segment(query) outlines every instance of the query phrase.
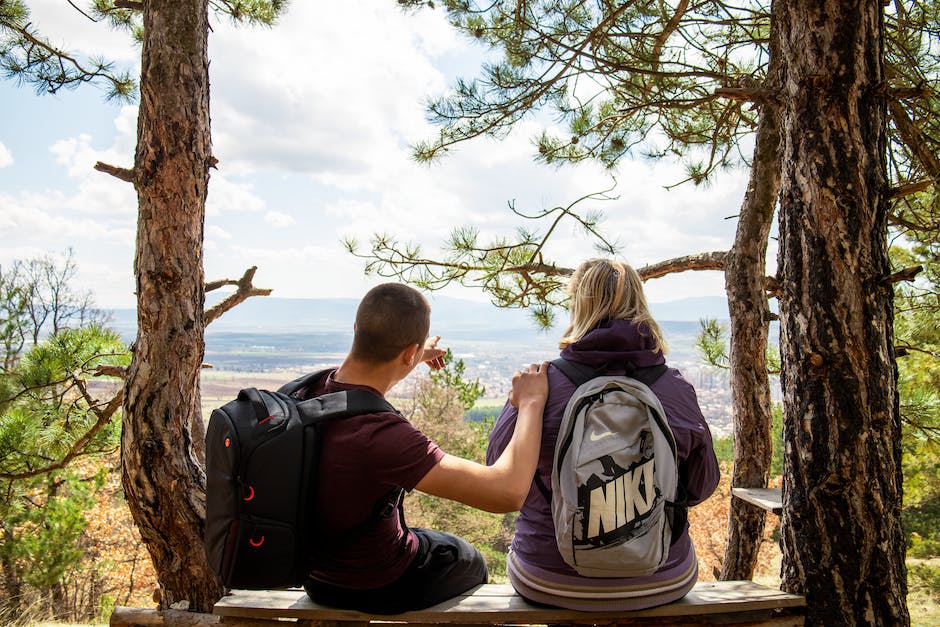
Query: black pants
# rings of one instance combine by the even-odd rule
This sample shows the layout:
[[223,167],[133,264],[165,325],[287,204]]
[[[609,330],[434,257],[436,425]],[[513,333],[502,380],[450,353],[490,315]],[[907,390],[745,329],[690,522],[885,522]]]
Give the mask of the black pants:
[[310,579],[304,587],[309,597],[318,604],[376,614],[394,614],[426,608],[456,596],[479,584],[486,583],[488,576],[486,564],[478,550],[461,538],[447,533],[413,527],[412,531],[419,537],[419,549],[414,561],[399,579],[381,588],[368,590],[342,588]]

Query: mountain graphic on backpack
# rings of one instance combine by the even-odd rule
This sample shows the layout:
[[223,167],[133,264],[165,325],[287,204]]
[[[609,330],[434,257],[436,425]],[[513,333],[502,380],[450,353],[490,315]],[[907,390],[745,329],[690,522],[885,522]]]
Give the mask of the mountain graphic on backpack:
[[[659,401],[648,387],[666,371],[666,365],[637,369],[628,364],[624,366],[609,365],[598,371],[561,358],[551,362],[578,386],[567,405],[560,425],[552,471],[551,505],[557,545],[564,560],[581,575],[595,577],[627,577],[649,575],[663,567],[668,559],[669,548],[684,530],[687,514],[684,492],[679,482],[675,440]],[[607,375],[610,370],[626,370],[626,375]]]

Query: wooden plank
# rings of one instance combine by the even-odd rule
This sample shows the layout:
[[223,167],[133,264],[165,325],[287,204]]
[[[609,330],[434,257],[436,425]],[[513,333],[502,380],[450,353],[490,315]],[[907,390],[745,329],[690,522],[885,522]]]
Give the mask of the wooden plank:
[[687,596],[676,602],[648,609],[628,612],[586,612],[532,605],[514,593],[509,586],[484,585],[433,607],[392,616],[376,616],[352,610],[337,609],[316,604],[301,590],[235,591],[215,604],[214,612],[221,616],[265,619],[286,618],[322,621],[365,621],[369,620],[417,623],[486,624],[519,622],[523,623],[610,622],[613,616],[627,618],[684,616],[769,610],[777,608],[794,608],[805,606],[805,598],[746,581],[699,582]]
[[110,627],[157,627],[167,625],[171,625],[175,627],[203,627],[208,625],[217,626],[220,622],[220,616],[214,614],[198,613],[176,610],[165,610],[120,606],[115,606],[109,620]]
[[782,493],[781,488],[732,488],[732,494],[736,497],[779,516],[782,514]]

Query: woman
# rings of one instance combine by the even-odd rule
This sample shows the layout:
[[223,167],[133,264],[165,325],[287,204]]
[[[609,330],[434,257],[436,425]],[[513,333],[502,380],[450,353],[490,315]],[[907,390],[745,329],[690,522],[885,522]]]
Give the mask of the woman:
[[[531,601],[577,610],[633,610],[667,603],[685,596],[697,579],[697,560],[687,525],[670,548],[668,562],[652,575],[628,578],[582,577],[563,560],[556,543],[550,497],[552,464],[559,427],[564,410],[576,386],[554,365],[549,368],[549,396],[544,409],[541,448],[536,477],[518,517],[506,568],[515,591]],[[569,280],[570,324],[560,342],[561,358],[597,369],[609,363],[632,363],[637,369],[664,364],[665,343],[660,328],[648,311],[639,276],[630,266],[613,260],[595,259],[584,262]],[[670,368],[650,386],[662,405],[676,440],[680,479],[691,507],[708,498],[718,484],[719,472],[710,432],[698,405],[694,389],[677,370]],[[516,410],[507,403],[491,434],[487,458],[495,461],[510,439],[516,420]]]

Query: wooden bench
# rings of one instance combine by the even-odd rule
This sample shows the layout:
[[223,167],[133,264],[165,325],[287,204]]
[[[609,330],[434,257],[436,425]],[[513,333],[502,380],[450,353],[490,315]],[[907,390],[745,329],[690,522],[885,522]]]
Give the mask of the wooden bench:
[[286,621],[323,627],[363,627],[371,622],[404,623],[410,625],[561,625],[687,625],[718,624],[793,626],[803,624],[804,598],[747,581],[699,582],[687,596],[676,602],[649,609],[626,612],[584,612],[532,605],[516,594],[510,586],[493,584],[482,585],[460,596],[430,608],[392,616],[379,616],[317,605],[301,590],[256,591],[235,591],[215,604],[214,611],[223,625],[265,627],[284,626]]
[[732,488],[732,495],[751,504],[766,510],[778,516],[782,514],[783,509],[781,488]]

